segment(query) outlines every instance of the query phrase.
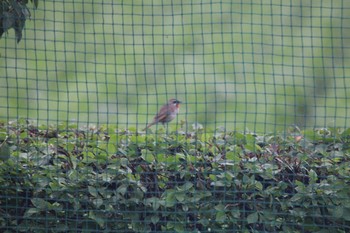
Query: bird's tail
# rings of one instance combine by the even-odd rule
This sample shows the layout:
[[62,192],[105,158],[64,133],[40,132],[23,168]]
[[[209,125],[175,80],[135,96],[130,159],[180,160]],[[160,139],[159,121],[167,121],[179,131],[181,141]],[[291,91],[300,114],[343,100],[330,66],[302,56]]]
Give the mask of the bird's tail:
[[155,122],[151,122],[153,123],[149,123],[142,131],[145,131],[146,130],[155,124]]

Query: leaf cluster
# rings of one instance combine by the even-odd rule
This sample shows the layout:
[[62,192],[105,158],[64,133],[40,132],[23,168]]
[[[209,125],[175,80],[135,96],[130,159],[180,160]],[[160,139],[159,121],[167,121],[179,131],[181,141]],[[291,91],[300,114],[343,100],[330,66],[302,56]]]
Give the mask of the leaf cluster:
[[194,128],[192,132],[151,133],[141,134],[135,131],[111,129],[103,126],[79,128],[75,125],[63,124],[55,126],[36,126],[25,119],[0,125],[0,137],[2,141],[0,153],[0,232],[48,232],[87,232],[291,232],[350,232],[350,194],[349,190],[350,174],[350,130],[321,129],[297,133],[291,132],[284,135],[261,135],[221,130],[214,133],[207,133],[201,128]]
[[[28,0],[0,0],[0,38],[2,37],[3,33],[7,32],[8,30],[12,28],[15,30],[15,34],[17,42],[17,43],[21,40],[22,36],[22,31],[25,25],[25,23],[26,19],[30,18],[30,12],[27,6],[28,2]],[[36,8],[38,5],[38,0],[31,0],[31,1],[35,6]]]

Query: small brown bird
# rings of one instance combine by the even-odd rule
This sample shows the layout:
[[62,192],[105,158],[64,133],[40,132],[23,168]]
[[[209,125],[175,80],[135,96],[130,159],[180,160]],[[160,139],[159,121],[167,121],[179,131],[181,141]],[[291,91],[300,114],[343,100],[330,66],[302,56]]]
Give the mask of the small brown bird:
[[143,130],[145,130],[154,125],[160,122],[161,123],[164,125],[164,124],[169,122],[173,120],[179,112],[179,109],[181,101],[173,98],[169,100],[167,104],[163,105],[158,113],[154,118],[152,122],[147,125]]

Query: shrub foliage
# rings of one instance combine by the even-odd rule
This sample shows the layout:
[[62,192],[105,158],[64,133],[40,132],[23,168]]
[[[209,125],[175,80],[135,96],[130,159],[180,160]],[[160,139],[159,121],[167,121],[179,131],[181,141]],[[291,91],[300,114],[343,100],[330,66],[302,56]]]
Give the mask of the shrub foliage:
[[[30,16],[30,11],[27,6],[28,2],[28,0],[0,0],[0,38],[1,38],[3,34],[12,28],[15,30],[15,35],[17,43],[19,43],[22,38],[22,31],[25,25],[26,20],[31,17]],[[35,7],[36,9],[38,6],[38,0],[31,0]]]
[[154,133],[139,133],[134,130],[116,130],[105,127],[93,127],[79,128],[75,125],[64,124],[56,126],[36,126],[25,120],[3,123],[0,128],[0,206],[0,232],[267,232],[350,232],[350,175],[349,152],[350,130],[330,129],[320,129],[302,132],[290,132],[279,135],[262,135],[232,131],[218,130],[214,133],[208,133],[195,126],[192,132],[168,132],[162,129]]

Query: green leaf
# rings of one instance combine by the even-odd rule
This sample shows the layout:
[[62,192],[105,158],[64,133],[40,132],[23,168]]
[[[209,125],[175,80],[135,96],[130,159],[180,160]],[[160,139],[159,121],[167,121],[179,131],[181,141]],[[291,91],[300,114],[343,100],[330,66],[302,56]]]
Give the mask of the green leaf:
[[254,212],[256,213],[249,214],[247,217],[247,220],[248,224],[257,223],[259,218],[258,212]]
[[41,210],[46,210],[51,208],[48,208],[52,205],[51,204],[43,199],[39,198],[32,198],[31,201],[34,206],[38,209]]
[[127,192],[127,188],[128,188],[126,184],[122,184],[124,185],[119,186],[116,191],[121,194],[123,195]]
[[310,182],[311,183],[313,184],[317,182],[318,176],[316,172],[312,169],[310,169],[308,173],[309,174]]
[[239,153],[243,150],[240,148],[236,148],[238,149],[234,149],[234,151],[230,151],[226,153],[226,160],[230,161],[234,163],[238,163],[242,160],[241,159],[239,155]]
[[262,191],[263,190],[263,186],[262,183],[257,181],[256,183],[255,181],[255,187],[258,191]]
[[25,218],[32,216],[33,214],[40,213],[40,210],[36,208],[30,208],[25,212],[24,217],[27,217]]
[[186,197],[186,193],[184,192],[177,192],[175,196],[175,197],[179,202],[183,202],[184,201]]
[[217,212],[216,213],[215,220],[218,222],[222,222],[226,221],[226,217],[227,219],[226,214],[224,211],[219,211]]
[[105,216],[101,215],[103,214],[96,213],[93,211],[89,211],[89,218],[90,218],[96,221],[97,224],[102,228],[104,228],[105,222]]
[[346,221],[350,221],[350,208],[345,207],[343,211],[344,215],[343,213],[343,217]]
[[95,187],[91,186],[88,186],[88,190],[91,196],[92,195],[94,197],[98,197],[98,191]]
[[218,211],[224,211],[225,210],[225,206],[223,204],[219,204],[215,206],[214,209]]
[[175,222],[174,228],[175,232],[185,232],[184,228],[184,224],[181,222],[177,222],[176,224]]
[[155,160],[155,159],[151,151],[145,149],[140,153],[142,153],[141,157],[147,162],[149,163],[153,163]]
[[106,148],[108,153],[110,154],[114,154],[116,152],[116,148],[115,144],[111,143],[109,143],[107,144],[107,148]]
[[164,201],[164,206],[169,207],[173,207],[176,203],[177,205],[176,196],[176,191],[172,189],[169,189],[165,191],[163,195]]
[[185,213],[186,212],[189,210],[189,206],[185,204],[182,205],[182,209]]
[[342,206],[338,206],[333,210],[331,211],[333,216],[338,219],[343,219],[347,221],[350,221],[350,208]]
[[10,148],[6,141],[4,141],[4,142],[0,144],[0,160],[5,161],[9,159],[10,158],[10,154],[11,154]]
[[145,199],[144,204],[146,205],[150,205],[153,209],[154,210],[158,210],[161,204],[159,198],[153,197],[151,198],[149,198]]
[[186,182],[185,184],[178,188],[181,190],[185,190],[186,191],[190,189],[194,186],[193,183],[189,182]]
[[100,208],[101,206],[102,204],[103,206],[104,200],[101,198],[95,198],[97,199],[93,200],[93,204],[94,204],[96,208]]
[[151,220],[151,221],[153,224],[157,224],[158,223],[160,219],[158,215],[152,215]]

